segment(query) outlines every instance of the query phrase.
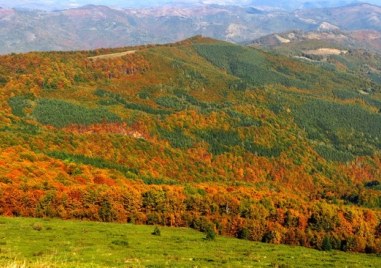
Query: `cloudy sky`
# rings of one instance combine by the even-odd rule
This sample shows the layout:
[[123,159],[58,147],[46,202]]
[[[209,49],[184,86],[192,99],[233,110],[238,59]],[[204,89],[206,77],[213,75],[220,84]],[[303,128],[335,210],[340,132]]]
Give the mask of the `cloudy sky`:
[[[308,3],[317,7],[328,6],[337,6],[347,4],[354,2],[361,2],[358,0],[10,0],[0,0],[0,6],[10,8],[10,7],[44,9],[58,9],[82,6],[87,4],[106,5],[114,7],[137,7],[161,5],[167,3],[200,3],[233,4],[242,5],[249,4],[259,6],[268,6],[284,8],[297,8],[302,6],[303,4]],[[381,0],[365,0],[362,2],[367,2],[375,4],[381,4]]]

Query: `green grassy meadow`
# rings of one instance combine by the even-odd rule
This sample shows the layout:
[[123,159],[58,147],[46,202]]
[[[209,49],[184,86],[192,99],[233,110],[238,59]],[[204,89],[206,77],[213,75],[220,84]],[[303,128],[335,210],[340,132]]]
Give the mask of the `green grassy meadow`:
[[374,255],[347,253],[335,251],[325,252],[300,247],[266,244],[218,236],[214,241],[205,240],[205,234],[187,228],[178,228],[160,227],[161,235],[157,236],[152,235],[155,226],[140,226],[128,224],[117,224],[93,222],[69,221],[49,219],[7,218],[1,217],[0,222],[0,266],[9,268],[24,267],[381,267],[381,257]]

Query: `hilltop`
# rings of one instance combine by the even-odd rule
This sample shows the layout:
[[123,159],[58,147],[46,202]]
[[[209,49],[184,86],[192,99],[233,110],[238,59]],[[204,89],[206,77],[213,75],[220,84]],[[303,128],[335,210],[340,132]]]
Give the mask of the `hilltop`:
[[318,65],[248,47],[197,36],[177,43],[75,52],[48,52],[0,56],[0,185],[0,213],[7,216],[42,217],[182,226],[258,241],[298,245],[322,249],[329,243],[333,249],[363,252],[380,252],[380,163],[381,104],[380,85],[374,81],[330,64]]

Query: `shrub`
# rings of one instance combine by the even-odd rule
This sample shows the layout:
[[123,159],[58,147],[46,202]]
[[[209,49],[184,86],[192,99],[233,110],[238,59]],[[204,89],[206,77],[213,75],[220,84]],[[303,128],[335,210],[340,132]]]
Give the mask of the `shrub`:
[[40,231],[43,229],[43,225],[41,223],[37,222],[32,225],[33,230]]
[[237,235],[237,236],[239,239],[243,239],[248,240],[250,236],[250,232],[248,228],[244,228],[240,229]]
[[211,241],[215,240],[216,236],[216,232],[211,228],[208,228],[205,233],[206,233],[205,241],[206,240]]
[[332,249],[332,247],[331,242],[329,237],[325,236],[322,242],[322,250],[325,251],[331,251]]
[[6,83],[7,85],[8,79],[6,76],[0,75],[0,86],[4,86]]
[[129,244],[130,243],[126,240],[116,240],[112,241],[113,246],[114,245],[127,247]]
[[155,236],[161,236],[161,232],[159,228],[156,226],[155,227],[152,233],[151,234]]

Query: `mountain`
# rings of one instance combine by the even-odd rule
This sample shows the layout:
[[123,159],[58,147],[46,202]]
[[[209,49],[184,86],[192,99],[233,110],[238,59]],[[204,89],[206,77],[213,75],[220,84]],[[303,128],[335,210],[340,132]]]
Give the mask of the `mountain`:
[[330,24],[324,23],[320,25],[320,26],[318,31],[292,31],[267,35],[247,43],[247,44],[260,47],[277,49],[288,48],[290,53],[294,52],[296,53],[302,50],[314,49],[318,49],[324,46],[333,48],[350,49],[363,49],[375,52],[381,53],[381,31],[368,30],[342,31]]
[[344,68],[373,81],[378,83],[381,82],[381,73],[380,69],[381,63],[381,32],[369,30],[359,30],[351,32],[344,32],[337,30],[321,30],[311,32],[295,31],[269,35],[250,42],[249,45],[266,49],[285,55],[308,61],[319,65],[322,64]]
[[178,4],[144,8],[117,9],[104,6],[90,5],[78,8],[54,11],[47,11],[16,9],[0,9],[0,53],[55,50],[84,50],[105,47],[114,47],[155,43],[165,43],[177,41],[196,35],[202,35],[233,42],[244,42],[277,32],[283,32],[295,30],[309,31],[327,28],[332,29],[350,30],[359,29],[377,30],[381,29],[379,19],[380,11],[379,7],[366,4],[353,5],[341,8],[308,10],[304,9],[292,12],[262,8],[254,6],[212,5],[203,4],[191,5]]
[[320,249],[331,248],[347,251],[366,252],[381,252],[380,224],[381,130],[381,85],[339,65],[317,64],[234,44],[197,36],[177,43],[75,52],[47,52],[5,55],[0,57],[0,167],[0,214],[9,216],[44,217],[183,226],[257,241],[298,245]]
[[[308,24],[301,22],[295,22],[293,18],[289,18],[288,13],[278,12],[274,16],[253,8],[245,8],[230,6],[207,5],[186,7],[180,6],[165,6],[153,8],[120,10],[107,7],[91,5],[79,8],[49,12],[45,11],[3,10],[0,15],[1,24],[0,37],[1,53],[18,52],[37,50],[62,50],[85,49],[154,43],[165,43],[183,39],[198,34],[234,41],[242,41],[248,38],[253,39],[264,34],[277,30],[286,31],[297,27],[308,30]],[[265,29],[254,25],[267,25]]]
[[338,27],[343,30],[357,30],[361,29],[376,30],[381,31],[381,7],[375,5],[367,4],[354,4],[349,6],[333,8],[311,9],[307,9],[299,10],[295,12],[296,17],[301,19],[312,20],[320,23],[323,22],[328,22]]
[[[359,2],[362,1],[344,0],[312,0],[308,1],[302,0],[239,0],[152,0],[140,1],[132,0],[128,1],[116,0],[54,0],[41,0],[37,1],[31,0],[16,0],[12,1],[0,0],[0,6],[9,8],[26,9],[55,10],[73,8],[90,4],[105,5],[121,8],[129,8],[156,7],[166,5],[185,5],[190,6],[208,4],[231,5],[245,7],[255,6],[267,9],[286,10],[291,11],[296,9],[309,8],[317,8],[342,6]],[[379,4],[379,0],[368,0],[367,3]]]

